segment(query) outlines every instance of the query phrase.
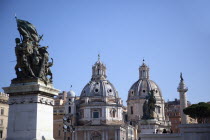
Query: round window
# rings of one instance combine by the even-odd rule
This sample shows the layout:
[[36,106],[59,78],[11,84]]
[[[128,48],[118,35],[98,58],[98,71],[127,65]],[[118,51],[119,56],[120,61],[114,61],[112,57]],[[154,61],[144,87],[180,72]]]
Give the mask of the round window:
[[147,91],[143,90],[143,94],[144,93]]
[[95,92],[98,93],[100,91],[97,89],[95,89]]
[[132,89],[131,94],[134,95],[134,91]]

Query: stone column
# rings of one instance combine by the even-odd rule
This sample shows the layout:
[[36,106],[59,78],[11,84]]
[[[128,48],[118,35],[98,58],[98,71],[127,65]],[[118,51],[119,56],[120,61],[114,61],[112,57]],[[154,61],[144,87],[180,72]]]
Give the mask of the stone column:
[[105,132],[106,136],[105,134],[106,137],[106,140],[108,140],[109,134],[107,129]]
[[187,124],[189,123],[189,119],[187,115],[184,114],[183,109],[187,107],[187,102],[186,93],[188,90],[188,89],[185,85],[183,78],[180,82],[178,87],[177,90],[179,92],[180,96],[180,110],[181,120],[181,124]]
[[9,110],[8,127],[7,140],[44,140],[42,139],[50,140],[54,140],[53,135],[53,111],[54,99],[53,97],[59,93],[59,90],[53,88],[52,84],[45,85],[42,81],[41,81],[37,79],[35,80],[14,81],[16,82],[12,81],[12,83],[9,87],[5,87],[3,88],[5,92],[9,94]]
[[71,134],[72,140],[76,140],[73,138],[75,138],[74,135],[76,134],[72,133]]
[[115,140],[120,140],[119,131],[117,128],[115,131]]
[[83,131],[84,139],[86,139],[86,131],[85,130]]
[[102,140],[105,140],[105,131],[103,129],[102,134]]
[[77,135],[78,135],[77,131],[74,132],[75,138],[75,140],[78,140]]
[[87,138],[88,136],[87,140],[90,140],[90,131],[87,131]]

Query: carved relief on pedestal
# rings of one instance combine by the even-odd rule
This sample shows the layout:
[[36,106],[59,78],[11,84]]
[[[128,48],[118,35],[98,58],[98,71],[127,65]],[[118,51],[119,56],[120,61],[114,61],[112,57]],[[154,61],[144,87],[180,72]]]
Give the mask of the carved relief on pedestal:
[[25,104],[34,103],[38,103],[50,105],[54,105],[54,99],[42,96],[32,95],[28,95],[30,96],[24,96],[26,97],[20,96],[18,96],[10,97],[8,104],[9,102],[9,105],[16,104]]

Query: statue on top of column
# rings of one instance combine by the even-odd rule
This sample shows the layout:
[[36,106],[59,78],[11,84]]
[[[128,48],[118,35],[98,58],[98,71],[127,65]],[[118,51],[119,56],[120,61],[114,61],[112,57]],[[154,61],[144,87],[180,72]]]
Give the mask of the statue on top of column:
[[27,21],[18,19],[15,17],[16,19],[18,30],[20,34],[20,38],[15,38],[16,43],[15,52],[17,60],[17,65],[16,63],[15,69],[17,77],[15,80],[33,79],[37,79],[37,78],[41,80],[46,84],[48,83],[52,83],[52,73],[50,69],[50,68],[53,64],[53,60],[51,57],[52,62],[49,62],[49,54],[47,50],[48,46],[43,46],[42,48],[39,44],[39,43],[43,36],[38,35],[38,34],[34,25]]
[[182,71],[180,74],[180,80],[181,82],[184,81],[182,74]]

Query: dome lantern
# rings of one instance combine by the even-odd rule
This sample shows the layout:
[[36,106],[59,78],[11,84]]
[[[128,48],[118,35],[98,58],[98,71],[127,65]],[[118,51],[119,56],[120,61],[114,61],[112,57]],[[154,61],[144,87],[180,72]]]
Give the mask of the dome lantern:
[[98,60],[94,65],[92,68],[92,79],[95,80],[105,80],[107,76],[106,75],[106,67],[100,60],[100,56],[98,53]]
[[143,63],[139,68],[139,79],[149,79],[149,68],[144,62],[146,60],[143,59]]

